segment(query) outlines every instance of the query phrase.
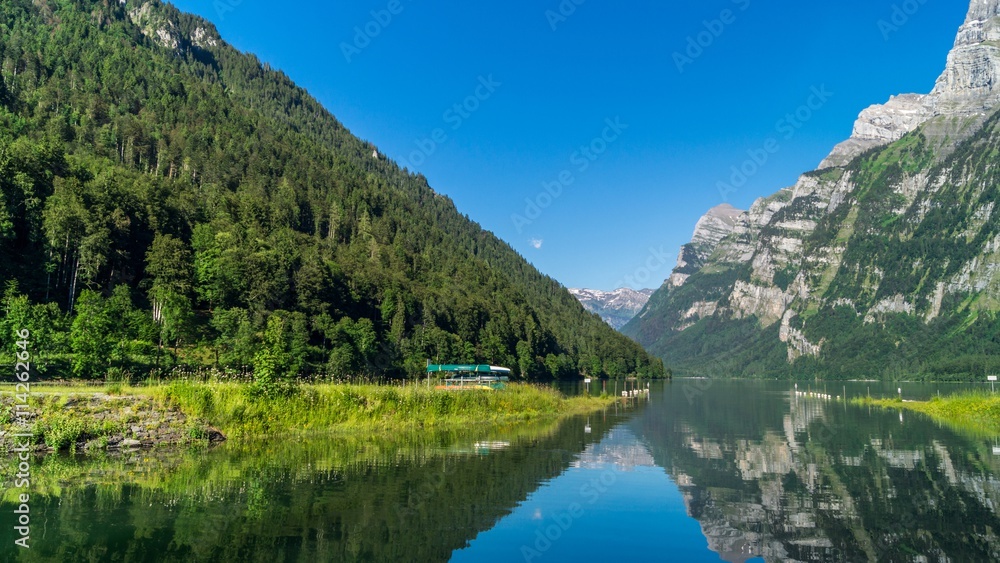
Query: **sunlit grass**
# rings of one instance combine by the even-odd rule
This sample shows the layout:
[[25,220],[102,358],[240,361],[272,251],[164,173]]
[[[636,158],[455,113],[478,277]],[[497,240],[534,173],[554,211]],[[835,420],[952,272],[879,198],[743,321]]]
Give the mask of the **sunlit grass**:
[[[40,406],[46,421],[51,417],[46,411],[57,410],[51,402],[71,396],[90,396],[98,394],[152,398],[157,403],[177,405],[186,416],[217,428],[228,437],[252,437],[338,431],[382,432],[428,428],[447,428],[473,424],[488,425],[504,425],[597,411],[613,403],[616,399],[607,397],[566,397],[554,389],[523,384],[513,384],[501,391],[446,391],[418,386],[399,387],[395,386],[330,384],[300,385],[288,396],[263,396],[249,392],[248,385],[237,383],[199,383],[177,382],[132,387],[117,382],[106,386],[68,385],[32,387],[33,402]],[[62,413],[53,412],[60,422],[57,430],[65,426],[69,435],[88,433],[89,428],[76,429],[81,423],[70,420],[62,421]],[[61,432],[54,432],[60,445],[68,438],[60,438]],[[9,398],[13,389],[3,391]]]
[[[42,444],[54,450],[72,449],[79,442],[89,440],[103,440],[105,444],[108,437],[125,432],[127,419],[113,420],[96,416],[101,411],[122,406],[113,401],[103,402],[97,405],[92,405],[89,400],[94,393],[74,392],[75,388],[66,387],[60,392],[50,392],[40,393],[34,389],[28,404],[28,411],[33,415],[30,426],[31,442],[35,444]],[[13,391],[6,388],[0,396],[0,410],[5,411],[0,417],[0,431],[7,432],[14,430],[11,425],[14,421],[11,415]]]
[[493,425],[549,418],[598,410],[612,403],[613,398],[566,398],[555,390],[527,385],[511,385],[504,391],[469,391],[455,392],[413,387],[326,384],[302,386],[287,397],[260,397],[247,393],[245,384],[208,384],[179,382],[151,388],[147,392],[179,405],[186,414],[208,421],[228,436],[265,436],[279,434],[340,430],[376,431],[483,424]]
[[1000,436],[1000,395],[981,391],[973,391],[942,397],[935,397],[926,402],[904,401],[898,399],[857,399],[856,403],[873,405],[888,408],[901,408],[926,414],[961,430],[981,435]]

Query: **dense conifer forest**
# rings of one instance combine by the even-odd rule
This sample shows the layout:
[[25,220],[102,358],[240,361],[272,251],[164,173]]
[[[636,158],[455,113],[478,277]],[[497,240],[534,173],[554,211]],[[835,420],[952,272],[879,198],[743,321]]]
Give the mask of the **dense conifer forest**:
[[420,376],[427,361],[505,364],[527,379],[570,378],[581,375],[663,377],[663,363],[586,311],[558,282],[539,273],[509,246],[457,211],[451,200],[429,188],[427,180],[378,155],[375,146],[359,140],[286,75],[225,44],[211,24],[158,1],[7,0],[0,4],[0,331],[6,362],[12,361],[14,330],[30,329],[38,365],[52,377],[161,376],[176,368],[229,370],[262,378],[302,376],[393,378]]

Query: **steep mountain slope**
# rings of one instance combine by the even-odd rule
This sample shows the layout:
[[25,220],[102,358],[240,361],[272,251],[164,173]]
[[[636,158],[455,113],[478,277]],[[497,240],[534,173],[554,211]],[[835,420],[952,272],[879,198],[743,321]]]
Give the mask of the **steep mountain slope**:
[[1000,152],[1000,119],[995,112],[1000,92],[1000,0],[975,0],[947,61],[946,69],[930,95],[903,95],[862,112],[851,139],[837,146],[818,171],[807,173],[795,185],[757,202],[737,220],[731,233],[701,252],[709,256],[694,269],[682,263],[677,274],[652,297],[645,310],[623,330],[653,351],[688,372],[703,372],[707,361],[714,371],[752,376],[903,377],[976,377],[1000,368],[1000,217],[995,206],[1000,196],[997,165]]
[[708,261],[719,243],[733,232],[741,219],[744,212],[735,208],[728,204],[723,204],[712,209],[698,221],[691,242],[682,247],[677,260],[677,264],[666,283],[670,287],[679,287],[683,285],[691,274],[698,272]]
[[426,360],[505,363],[527,377],[588,375],[663,374],[662,364],[591,315],[557,282],[539,273],[507,245],[459,213],[450,200],[429,188],[425,180],[380,157],[373,146],[352,136],[335,118],[282,74],[227,45],[210,23],[158,2],[10,0],[0,6],[0,281],[6,288],[0,338],[22,326],[32,328],[40,354],[70,363],[79,375],[100,375],[109,368],[136,373],[174,361],[163,348],[172,345],[181,361],[197,365],[248,366],[340,376],[420,374]]
[[637,291],[629,288],[622,288],[609,292],[597,290],[570,288],[570,293],[579,300],[587,310],[600,316],[603,320],[616,329],[620,329],[644,307],[654,290],[646,289]]

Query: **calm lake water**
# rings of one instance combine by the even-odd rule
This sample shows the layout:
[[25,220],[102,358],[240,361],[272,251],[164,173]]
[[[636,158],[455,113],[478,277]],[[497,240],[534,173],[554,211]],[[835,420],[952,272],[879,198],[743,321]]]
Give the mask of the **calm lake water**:
[[[921,415],[854,407],[836,399],[836,395],[895,395],[896,384],[799,384],[799,391],[829,394],[830,400],[801,396],[787,383],[680,381],[654,385],[648,399],[620,405],[605,413],[552,424],[519,425],[510,429],[401,435],[385,441],[331,436],[248,445],[225,444],[213,450],[179,455],[158,452],[97,459],[53,455],[32,462],[31,550],[13,547],[10,459],[0,465],[4,480],[0,561],[153,561],[298,562],[329,561],[455,562],[568,561],[1000,561],[1000,439],[937,425]],[[904,398],[920,398],[955,390],[954,386],[902,385]]]

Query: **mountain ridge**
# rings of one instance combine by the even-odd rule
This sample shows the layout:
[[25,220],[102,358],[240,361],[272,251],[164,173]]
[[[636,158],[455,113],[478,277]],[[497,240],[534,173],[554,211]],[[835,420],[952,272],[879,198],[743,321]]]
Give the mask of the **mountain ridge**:
[[139,374],[185,360],[230,369],[275,366],[258,352],[265,347],[279,359],[279,372],[378,377],[419,376],[428,359],[508,365],[525,378],[662,375],[662,363],[585,311],[561,284],[537,271],[509,246],[460,213],[450,199],[432,190],[425,178],[376,155],[375,146],[355,137],[325,108],[282,73],[225,43],[211,23],[156,0],[128,4],[95,0],[62,4],[16,0],[0,5],[0,169],[0,284],[5,285],[2,331],[27,318],[38,331],[39,354],[79,376],[98,377],[108,369]]
[[989,335],[996,327],[998,268],[994,266],[1000,242],[994,203],[997,198],[994,171],[988,156],[994,149],[998,127],[995,107],[1000,97],[1000,48],[992,43],[1000,36],[1000,1],[973,1],[933,92],[925,95],[902,95],[862,111],[851,138],[837,146],[816,171],[804,174],[794,185],[755,202],[695,270],[683,264],[623,331],[683,370],[697,372],[705,361],[736,374],[841,377],[970,377],[1000,367],[993,354],[1000,351]]
[[1000,25],[995,18],[1000,14],[1000,5],[994,0],[973,0],[965,20],[959,30],[953,47],[948,53],[945,68],[929,94],[902,94],[891,97],[887,103],[870,106],[859,115],[849,139],[837,145],[828,157],[821,162],[819,169],[845,165],[864,151],[896,141],[937,116],[966,116],[985,117],[984,113],[995,107],[1000,99],[1000,47],[993,43],[1000,40]]
[[629,288],[620,288],[609,292],[598,290],[570,288],[569,292],[577,298],[589,312],[597,314],[606,322],[618,331],[643,308],[655,290],[649,289],[636,290]]

